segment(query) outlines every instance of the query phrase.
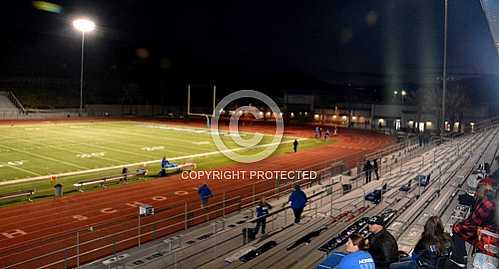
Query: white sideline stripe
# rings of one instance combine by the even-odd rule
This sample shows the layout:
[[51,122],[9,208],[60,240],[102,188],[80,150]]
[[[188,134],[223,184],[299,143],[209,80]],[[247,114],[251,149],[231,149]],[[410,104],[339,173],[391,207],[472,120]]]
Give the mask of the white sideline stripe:
[[[98,168],[86,170],[71,172],[50,175],[34,177],[0,182],[0,186],[10,185],[20,183],[35,181],[44,179],[48,179],[52,176],[61,177],[67,176],[78,175],[89,173],[121,168],[127,166],[137,166],[143,164],[160,163],[161,159],[157,160],[152,160],[126,164],[107,167]],[[237,148],[235,149],[229,149],[222,151],[215,151],[184,156],[169,158],[169,160],[178,160],[194,158],[207,156],[219,154],[223,152],[234,152],[248,149],[246,148]],[[280,144],[284,144],[293,143],[295,140],[290,140],[277,143],[272,143],[260,145],[251,148],[258,148],[276,145]],[[308,140],[307,138],[299,138],[298,141],[303,141]]]

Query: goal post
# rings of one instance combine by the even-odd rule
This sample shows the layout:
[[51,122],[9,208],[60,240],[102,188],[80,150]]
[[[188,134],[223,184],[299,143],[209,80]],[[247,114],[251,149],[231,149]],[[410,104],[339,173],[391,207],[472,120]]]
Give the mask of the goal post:
[[208,128],[210,128],[210,119],[215,115],[216,99],[216,85],[212,85],[212,105],[211,112],[207,113],[198,113],[191,111],[191,84],[187,84],[187,115],[189,116],[193,116],[206,117],[207,125]]

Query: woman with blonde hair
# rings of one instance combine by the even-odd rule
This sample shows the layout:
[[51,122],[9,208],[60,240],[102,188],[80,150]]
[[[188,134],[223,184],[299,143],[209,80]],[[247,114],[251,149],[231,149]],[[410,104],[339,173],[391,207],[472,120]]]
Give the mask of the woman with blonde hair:
[[360,235],[356,234],[352,234],[349,238],[346,244],[346,253],[342,252],[334,252],[322,263],[315,268],[318,269],[328,269],[332,268],[345,269],[375,269],[375,264],[371,255],[367,252],[368,246],[367,240]]

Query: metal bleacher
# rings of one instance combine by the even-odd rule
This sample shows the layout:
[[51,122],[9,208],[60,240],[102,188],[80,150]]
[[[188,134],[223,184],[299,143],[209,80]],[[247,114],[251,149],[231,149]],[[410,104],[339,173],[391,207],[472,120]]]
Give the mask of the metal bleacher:
[[0,112],[16,112],[19,110],[9,98],[9,93],[7,92],[0,92]]
[[[335,176],[305,190],[310,199],[304,213],[302,224],[292,224],[292,211],[284,205],[287,200],[287,194],[268,201],[274,206],[267,220],[267,234],[252,241],[245,240],[241,230],[250,227],[254,227],[253,208],[247,209],[192,229],[181,234],[176,234],[164,239],[102,259],[87,265],[83,268],[264,268],[313,268],[326,257],[327,253],[319,250],[320,247],[360,218],[378,215],[388,209],[397,211],[396,218],[389,227],[390,231],[401,238],[412,232],[419,234],[415,229],[420,223],[420,216],[445,211],[445,203],[452,191],[459,187],[469,171],[488,152],[487,148],[498,144],[499,130],[495,128],[488,128],[474,134],[454,138],[437,146],[433,145],[422,147],[416,144],[409,144],[398,151],[388,153],[381,158],[381,179],[364,184],[364,174],[357,175],[353,172]],[[398,188],[421,175],[431,174],[431,180],[428,186],[423,187],[416,184],[407,192],[401,192]],[[378,205],[367,202],[364,198],[366,194],[380,188],[385,184],[389,187]],[[275,242],[275,246],[245,262],[238,260],[242,255],[270,243]],[[409,250],[412,243],[400,240],[404,250]],[[344,192],[342,187],[347,184],[351,185],[351,191]],[[315,235],[304,241],[302,239],[311,234]]]

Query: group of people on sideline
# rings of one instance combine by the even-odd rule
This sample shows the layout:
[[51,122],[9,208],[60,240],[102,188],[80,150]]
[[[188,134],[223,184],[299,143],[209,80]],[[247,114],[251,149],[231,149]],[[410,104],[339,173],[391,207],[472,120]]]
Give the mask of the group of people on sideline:
[[324,128],[317,126],[314,130],[314,137],[319,139],[323,139],[326,140],[332,136],[330,135],[337,135],[338,130],[337,127],[334,128],[332,132],[331,131],[329,128]]

